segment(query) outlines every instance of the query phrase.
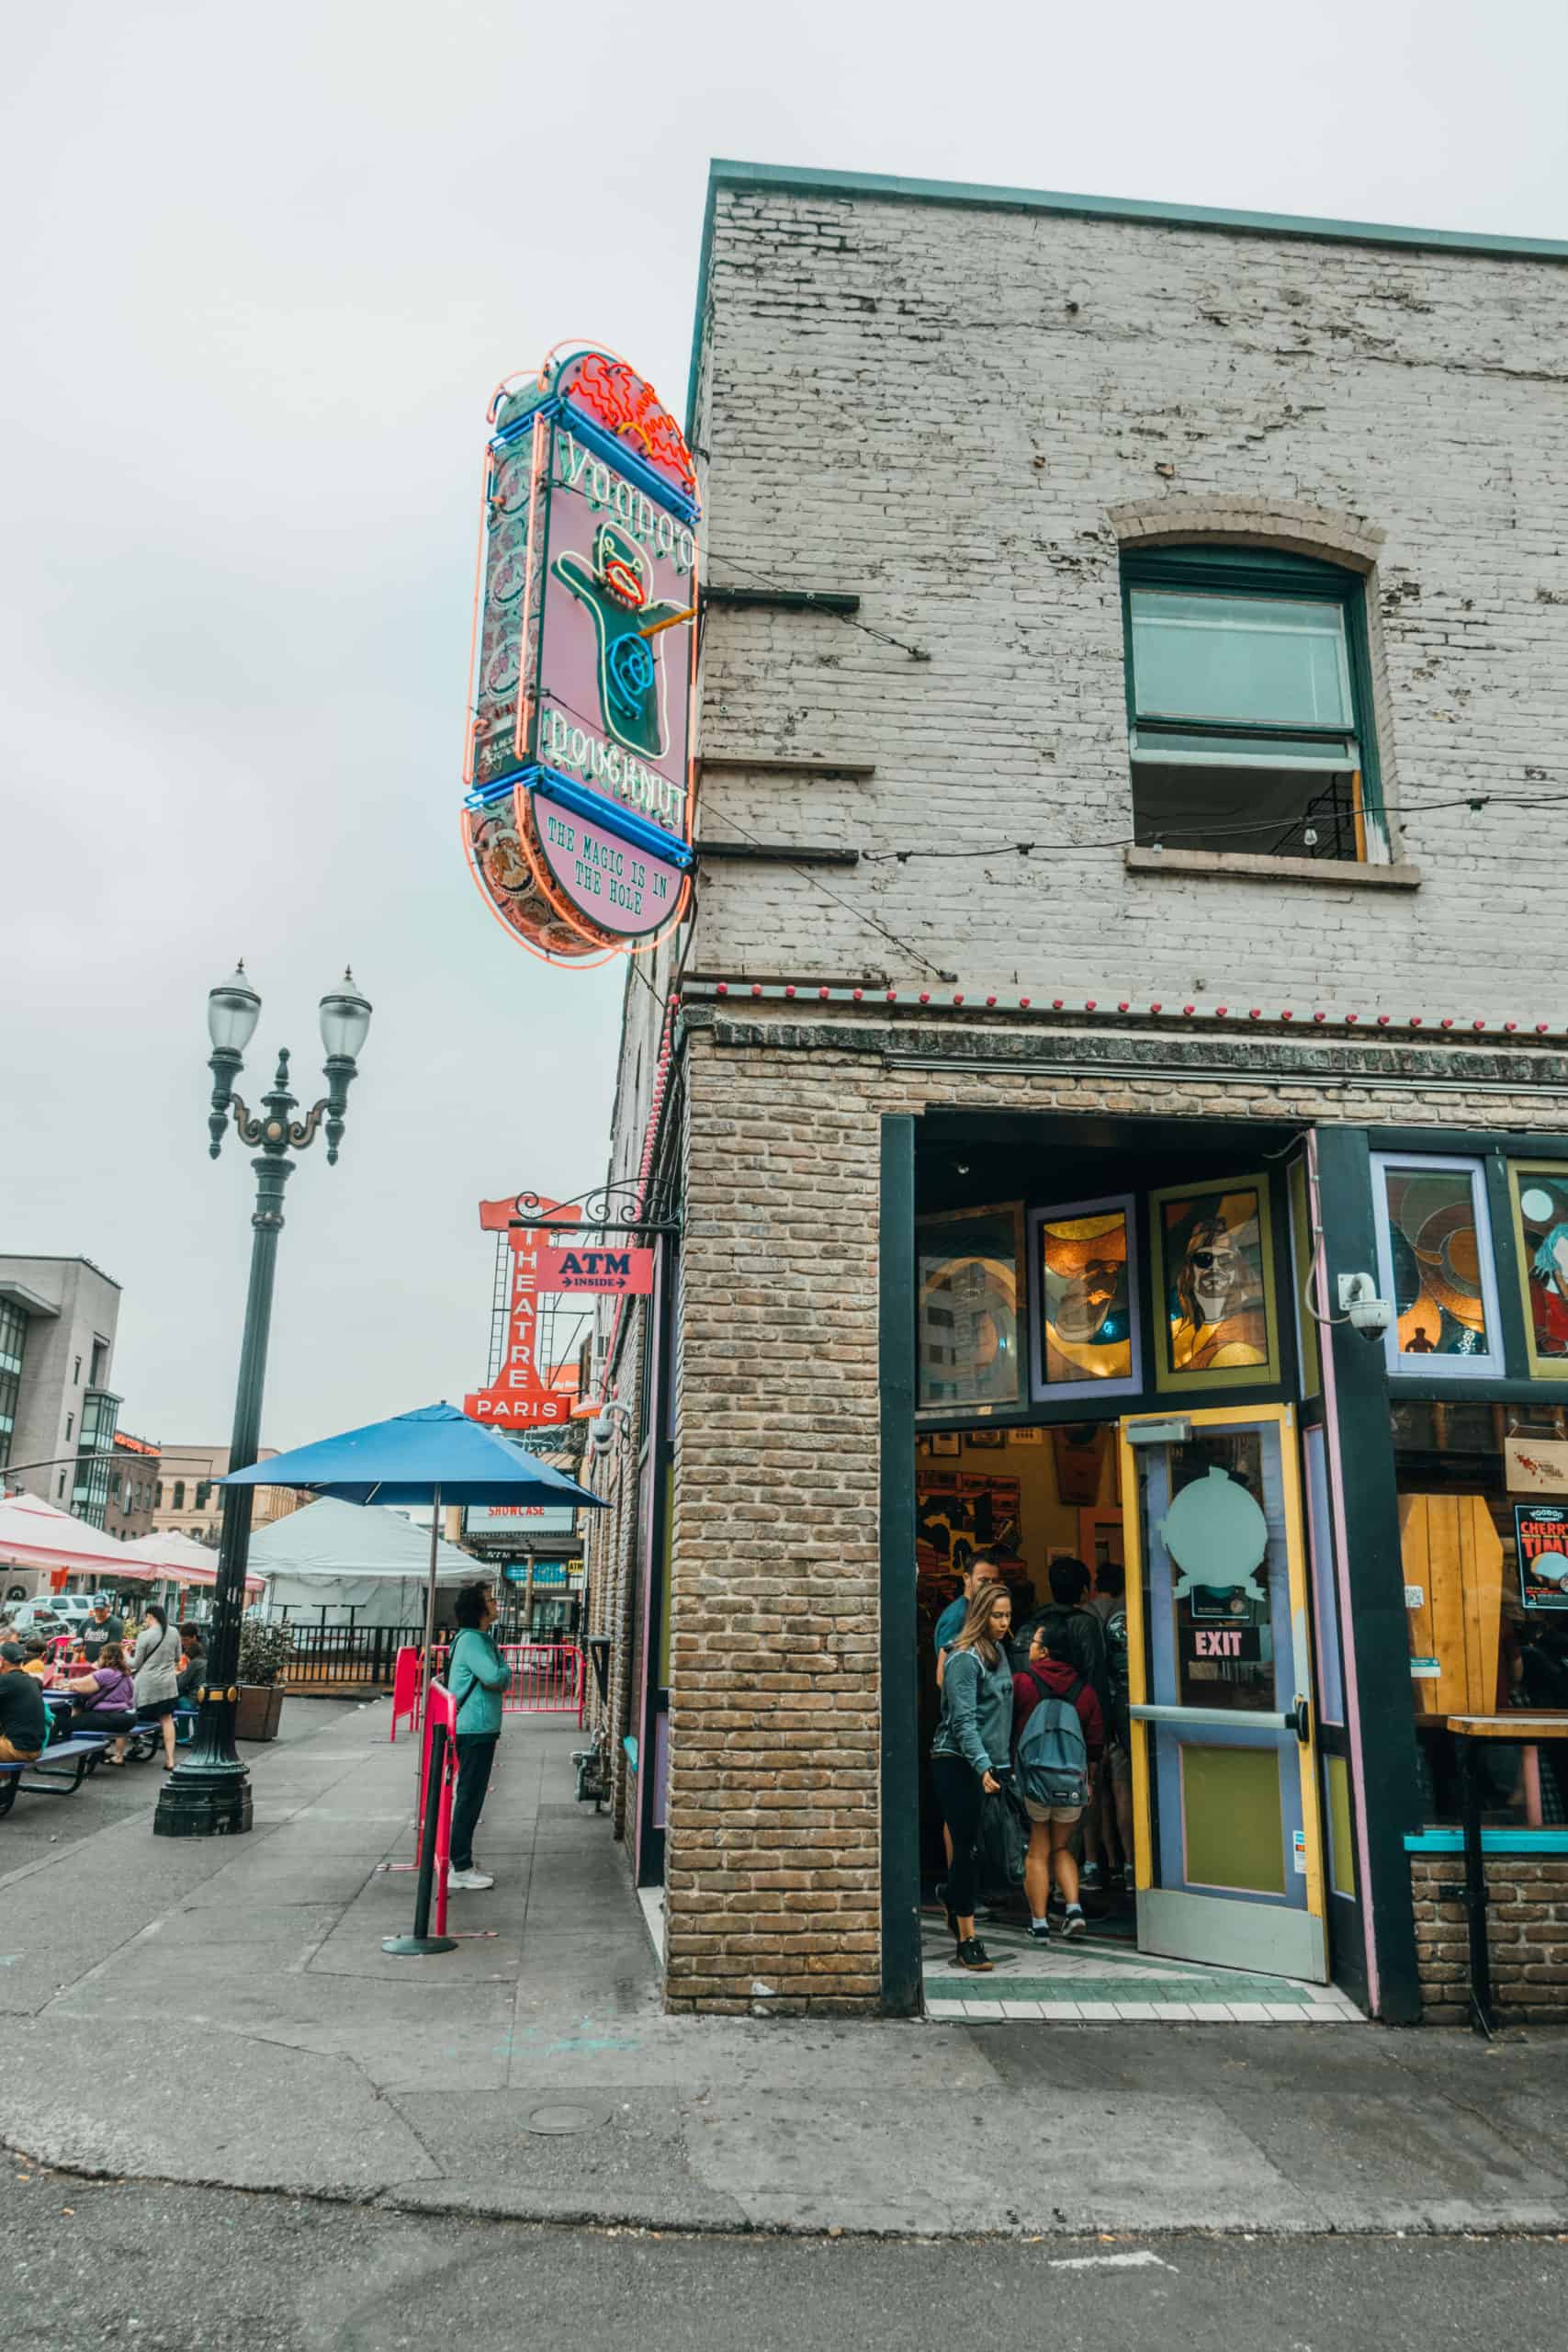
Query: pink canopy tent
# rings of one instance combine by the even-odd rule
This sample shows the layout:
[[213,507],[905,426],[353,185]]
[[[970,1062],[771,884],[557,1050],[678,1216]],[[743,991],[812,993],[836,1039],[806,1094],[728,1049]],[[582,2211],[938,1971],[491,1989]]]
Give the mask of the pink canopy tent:
[[28,1568],[142,1580],[159,1572],[129,1556],[131,1549],[43,1498],[25,1492],[0,1497],[0,1560]]
[[[138,1564],[134,1573],[163,1576],[180,1585],[211,1587],[216,1586],[219,1554],[177,1532],[152,1532],[131,1543],[115,1547],[127,1558]],[[265,1579],[258,1575],[246,1575],[245,1590],[258,1594],[265,1589]]]

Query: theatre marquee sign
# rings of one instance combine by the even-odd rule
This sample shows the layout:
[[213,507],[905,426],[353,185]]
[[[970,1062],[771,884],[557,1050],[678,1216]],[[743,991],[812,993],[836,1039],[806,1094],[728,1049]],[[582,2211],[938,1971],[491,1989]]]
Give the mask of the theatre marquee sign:
[[509,931],[550,960],[572,961],[650,946],[684,911],[692,864],[691,716],[694,671],[698,506],[691,456],[676,422],[626,364],[601,351],[577,349],[496,395],[487,458],[464,808],[465,846],[480,891]]

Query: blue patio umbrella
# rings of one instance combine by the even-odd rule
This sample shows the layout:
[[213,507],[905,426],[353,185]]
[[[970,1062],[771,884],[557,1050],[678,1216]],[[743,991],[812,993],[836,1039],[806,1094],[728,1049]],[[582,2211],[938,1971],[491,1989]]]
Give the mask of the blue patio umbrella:
[[[364,1505],[429,1505],[432,1510],[430,1566],[424,1621],[424,1657],[431,1656],[434,1632],[440,1513],[444,1505],[533,1505],[567,1500],[586,1508],[605,1508],[604,1500],[525,1451],[504,1432],[478,1424],[448,1403],[441,1402],[291,1450],[220,1480],[223,1486],[279,1486]],[[421,1887],[414,1938],[392,1939],[386,1948],[408,1951],[449,1949],[450,1940],[427,1934],[429,1894],[427,1857],[422,1857]]]

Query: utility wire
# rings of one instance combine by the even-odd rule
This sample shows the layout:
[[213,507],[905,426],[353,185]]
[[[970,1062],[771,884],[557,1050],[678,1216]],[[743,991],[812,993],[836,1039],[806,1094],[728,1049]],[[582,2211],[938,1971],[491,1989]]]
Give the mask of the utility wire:
[[[889,944],[915,958],[935,978],[947,981],[956,976],[937,966],[919,949],[864,910],[843,899],[821,881],[819,875],[781,857],[778,862],[852,917],[880,933]],[[773,848],[727,811],[718,808],[715,812],[756,846]]]
[[[821,606],[815,609],[884,643],[904,651],[915,662],[929,662],[932,657],[928,650],[901,639],[862,620],[855,615],[834,611],[830,607]],[[759,585],[789,594],[799,592],[724,552],[709,548],[706,551],[710,560],[743,573]],[[726,582],[709,582],[710,586],[723,586]]]

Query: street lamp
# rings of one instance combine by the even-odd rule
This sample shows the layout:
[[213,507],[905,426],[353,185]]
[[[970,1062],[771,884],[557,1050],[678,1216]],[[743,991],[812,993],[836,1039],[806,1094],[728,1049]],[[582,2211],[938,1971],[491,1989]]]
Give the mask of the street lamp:
[[[231,1114],[241,1142],[259,1153],[252,1163],[257,1180],[249,1286],[229,1460],[230,1472],[251,1467],[257,1458],[276,1248],[285,1184],[293,1169],[288,1154],[308,1148],[325,1118],[328,1162],[335,1163],[344,1131],[347,1094],[368,1029],[372,1010],[349,972],[320,1000],[319,1014],[327,1091],[300,1120],[291,1117],[298,1100],[288,1090],[289,1053],[280,1052],[273,1087],[254,1115],[233,1087],[260,1014],[261,1000],[241,963],[232,977],[210,991],[207,1006],[213,1081],[209,1119],[210,1158],[218,1158]],[[254,1492],[251,1487],[225,1487],[211,1635],[195,1736],[163,1784],[153,1822],[155,1836],[189,1837],[243,1833],[253,1826],[248,1769],[237,1755],[234,1741],[240,1640]]]

